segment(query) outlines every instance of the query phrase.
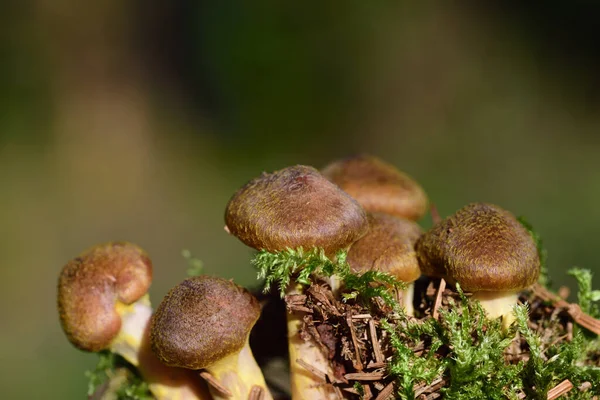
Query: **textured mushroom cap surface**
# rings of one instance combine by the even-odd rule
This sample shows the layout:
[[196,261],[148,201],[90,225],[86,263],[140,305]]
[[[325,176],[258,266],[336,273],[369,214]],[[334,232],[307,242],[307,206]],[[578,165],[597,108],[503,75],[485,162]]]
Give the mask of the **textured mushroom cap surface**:
[[322,170],[323,175],[357,200],[367,212],[382,212],[401,217],[416,220],[420,218],[426,213],[428,202],[427,197],[422,187],[410,177],[393,166],[375,157],[366,155],[360,155],[331,163]]
[[115,308],[116,301],[127,305],[133,303],[142,297],[148,290],[152,280],[152,263],[147,254],[138,246],[123,242],[112,242],[93,247],[68,263],[61,271],[58,286],[58,310],[63,330],[73,345],[80,349],[95,352],[107,348],[120,331],[121,325],[121,318]]
[[324,248],[326,254],[331,255],[339,250],[344,249],[365,234],[368,228],[366,213],[358,203],[346,193],[323,177],[317,170],[311,167],[298,165],[260,176],[248,183],[235,193],[226,207],[225,220],[228,231],[239,239],[245,244],[258,250],[276,251],[301,247],[306,249],[316,247]]
[[541,266],[535,242],[529,233],[511,213],[495,205],[480,203],[474,203],[466,206],[425,233],[417,242],[416,248],[423,275],[442,277],[453,283],[458,282],[465,291],[508,291],[524,289],[538,280]]
[[152,319],[151,332],[151,342],[152,350],[165,365],[194,369],[202,369],[229,355],[239,352],[245,345],[251,330],[260,315],[260,306],[256,298],[245,289],[228,280],[206,276],[189,277],[170,290],[157,309]]
[[347,260],[353,272],[363,273],[371,269],[391,274],[399,280],[408,283],[415,281],[421,274],[415,250],[415,243],[422,233],[420,226],[414,222],[409,220],[382,213],[370,213],[369,218],[370,228],[367,234],[352,245],[347,256]]

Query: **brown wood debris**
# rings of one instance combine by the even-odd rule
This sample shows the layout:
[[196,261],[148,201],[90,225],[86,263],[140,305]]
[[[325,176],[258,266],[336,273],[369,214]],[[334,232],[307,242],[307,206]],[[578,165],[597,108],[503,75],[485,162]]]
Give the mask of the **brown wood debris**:
[[[395,398],[398,388],[394,377],[388,375],[387,366],[394,354],[389,335],[380,322],[384,318],[393,326],[403,326],[407,319],[401,318],[378,298],[372,299],[369,304],[360,304],[355,301],[343,302],[336,298],[326,284],[314,284],[301,295],[286,296],[287,310],[304,313],[303,324],[300,334],[303,339],[315,341],[330,360],[335,376],[329,377],[325,373],[301,360],[297,360],[301,365],[325,383],[333,385],[341,398],[350,399],[382,400]],[[600,333],[600,321],[582,312],[578,305],[566,302],[562,296],[568,296],[568,290],[561,288],[559,296],[538,285],[534,285],[530,290],[522,293],[519,300],[528,303],[530,308],[529,328],[540,336],[544,345],[542,356],[546,357],[545,352],[551,346],[573,340],[573,323],[578,324],[595,333]],[[448,288],[442,279],[423,283],[420,296],[415,299],[415,317],[407,317],[415,323],[422,323],[430,318],[440,318],[440,311],[460,302],[460,297],[453,288]],[[413,388],[416,399],[433,399],[442,398],[441,389],[449,385],[449,377],[440,376],[431,382],[417,382]],[[529,360],[529,347],[524,338],[517,333],[511,344],[506,349],[504,355],[507,363],[517,363]],[[589,381],[574,389],[571,381],[565,380],[549,391],[548,400],[556,399],[572,390],[586,391],[592,387]],[[428,340],[414,341],[407,340],[406,345],[417,355],[427,355],[431,347]],[[440,358],[446,357],[450,349],[441,346],[433,356]],[[600,353],[594,363],[600,365]],[[525,393],[521,393],[520,398],[526,398]]]

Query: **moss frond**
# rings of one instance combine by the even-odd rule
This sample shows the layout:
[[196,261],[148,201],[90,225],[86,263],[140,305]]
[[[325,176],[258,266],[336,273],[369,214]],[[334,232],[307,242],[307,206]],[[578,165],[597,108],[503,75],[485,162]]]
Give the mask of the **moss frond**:
[[372,270],[361,274],[352,273],[346,259],[346,251],[341,251],[336,254],[335,260],[329,259],[322,249],[315,248],[307,251],[301,248],[272,253],[264,250],[259,252],[251,262],[258,269],[258,279],[264,279],[264,290],[268,292],[275,283],[278,287],[282,298],[288,286],[292,280],[303,285],[310,285],[312,281],[311,276],[322,276],[331,277],[335,275],[343,281],[346,289],[343,295],[345,299],[358,298],[369,299],[375,297],[380,297],[388,304],[396,308],[397,304],[389,288],[405,288],[404,284],[387,273]]
[[[402,400],[415,399],[415,385],[421,383],[430,384],[434,379],[442,374],[445,368],[444,363],[439,361],[435,355],[437,347],[432,345],[427,353],[419,356],[407,345],[406,341],[401,338],[400,334],[387,320],[383,319],[380,322],[383,329],[388,333],[390,343],[394,349],[394,354],[388,366],[388,373],[395,377],[399,388],[397,394]],[[414,325],[412,328],[418,328]],[[417,335],[416,341],[419,340]]]
[[443,344],[450,349],[450,353],[445,362],[450,383],[443,391],[447,399],[470,399],[475,398],[502,399],[515,397],[522,386],[517,378],[520,372],[521,365],[505,364],[504,350],[510,345],[512,338],[503,332],[500,320],[487,320],[484,311],[478,302],[469,301],[458,285],[457,290],[460,296],[460,303],[448,310],[441,310],[439,324],[437,331]]
[[520,379],[526,384],[523,388],[528,398],[537,399],[546,399],[549,390],[563,380],[568,379],[577,387],[586,381],[594,383],[592,389],[585,393],[576,391],[571,392],[568,398],[588,398],[593,393],[598,395],[600,380],[600,368],[584,365],[583,361],[587,358],[587,350],[590,343],[582,334],[576,334],[571,342],[563,342],[557,345],[551,344],[544,346],[540,337],[528,328],[528,305],[520,305],[515,307],[517,329],[529,345],[530,353],[529,360],[524,364]]
[[586,269],[573,268],[568,271],[568,274],[576,278],[578,285],[578,302],[583,312],[591,315],[596,318],[600,316],[600,312],[598,306],[592,303],[600,301],[600,290],[592,290],[592,272]]
[[86,371],[85,375],[88,379],[88,397],[95,398],[101,391],[100,398],[115,398],[118,400],[153,400],[154,396],[150,393],[148,385],[139,375],[136,369],[128,363],[121,357],[108,351],[104,351],[99,353],[98,363],[93,371]]

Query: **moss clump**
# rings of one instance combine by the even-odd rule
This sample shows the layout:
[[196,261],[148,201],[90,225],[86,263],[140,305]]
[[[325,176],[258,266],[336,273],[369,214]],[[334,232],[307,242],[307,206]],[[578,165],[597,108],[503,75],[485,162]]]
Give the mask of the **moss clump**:
[[[405,316],[396,303],[392,278],[384,274],[367,273],[362,275],[349,273],[344,253],[339,253],[335,261],[328,259],[322,251],[288,251],[277,253],[260,252],[253,261],[267,283],[266,288],[277,281],[285,286],[295,274],[300,282],[309,285],[300,304],[297,297],[286,298],[290,310],[307,312],[301,334],[308,340],[314,340],[326,351],[337,375],[329,379],[348,396],[362,397],[369,393],[374,397],[391,385],[396,396],[403,399],[411,399],[418,395],[439,394],[448,399],[517,399],[521,398],[546,399],[553,388],[568,379],[574,387],[565,398],[587,398],[600,394],[599,342],[596,336],[579,331],[564,308],[558,307],[539,297],[535,291],[524,291],[520,297],[521,303],[514,308],[516,323],[509,331],[503,330],[499,320],[489,320],[478,302],[473,300],[457,286],[456,290],[444,289],[439,306],[435,305],[437,279],[430,282],[430,287],[423,296],[414,318]],[[346,281],[346,287],[337,298],[318,278],[336,273]],[[590,288],[589,272],[578,270],[573,275],[580,277],[580,295],[593,302],[597,296]],[[376,348],[381,350],[384,359],[392,360],[381,365],[375,357]]]
[[84,373],[88,378],[88,397],[92,400],[103,399],[126,400],[150,400],[154,399],[153,395],[149,392],[148,384],[142,380],[135,368],[121,357],[108,351],[103,351],[99,353],[98,362],[94,370]]

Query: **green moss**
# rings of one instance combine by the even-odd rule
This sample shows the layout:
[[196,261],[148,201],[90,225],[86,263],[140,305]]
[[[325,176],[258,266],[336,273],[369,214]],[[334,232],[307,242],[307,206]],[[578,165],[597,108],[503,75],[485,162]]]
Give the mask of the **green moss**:
[[284,297],[286,290],[292,281],[307,286],[313,282],[315,276],[322,276],[331,277],[335,275],[344,283],[345,291],[342,295],[345,299],[359,298],[366,300],[376,297],[380,297],[389,305],[399,308],[392,295],[390,287],[404,289],[405,284],[397,280],[389,274],[373,270],[360,274],[352,273],[346,259],[346,251],[338,252],[334,261],[328,258],[323,249],[312,249],[307,251],[300,249],[289,249],[279,252],[260,251],[251,262],[258,269],[258,279],[264,279],[264,290],[269,291],[274,284],[278,285],[281,296]]
[[[600,392],[600,368],[588,365],[591,354],[600,354],[600,345],[596,337],[576,333],[572,341],[545,342],[540,335],[529,328],[528,305],[515,306],[516,324],[507,332],[503,330],[500,321],[487,319],[479,302],[469,300],[457,284],[458,300],[439,310],[439,319],[427,317],[417,321],[400,314],[393,317],[393,323],[383,319],[379,322],[387,334],[393,353],[386,372],[395,379],[398,398],[414,399],[416,386],[428,385],[441,379],[444,383],[440,391],[446,399],[464,400],[477,398],[494,399],[516,399],[523,394],[532,399],[546,399],[548,391],[567,378],[576,386],[564,398],[585,399]],[[334,261],[327,258],[322,250],[290,250],[277,253],[259,252],[252,262],[258,269],[260,278],[265,279],[265,291],[277,284],[282,295],[292,280],[305,285],[312,284],[316,275],[327,276],[337,275],[345,282],[345,288],[341,295],[346,299],[368,299],[379,296],[396,311],[400,308],[392,295],[391,288],[402,285],[389,275],[370,271],[362,275],[350,273],[344,253],[339,253]],[[584,270],[574,270],[570,273],[577,278],[580,286],[579,299],[584,311],[598,312],[590,303],[600,299],[600,291],[591,290],[591,274]],[[521,344],[528,352],[528,357],[509,361],[506,353],[518,333],[525,343]],[[575,389],[585,381],[592,382],[592,388],[584,392]],[[417,355],[414,350],[417,343],[426,343],[424,351]],[[535,241],[541,250],[540,241]]]
[[148,384],[142,380],[135,368],[128,363],[121,357],[108,351],[101,351],[99,355],[98,363],[93,371],[86,371],[85,375],[88,377],[88,395],[92,398],[113,398],[117,400],[150,400],[154,399],[153,395],[149,392]]
[[579,287],[578,296],[578,303],[582,310],[582,311],[591,315],[596,318],[600,316],[600,312],[598,306],[592,303],[600,301],[600,290],[592,290],[592,274],[590,270],[575,268],[568,270],[568,274],[576,278]]

